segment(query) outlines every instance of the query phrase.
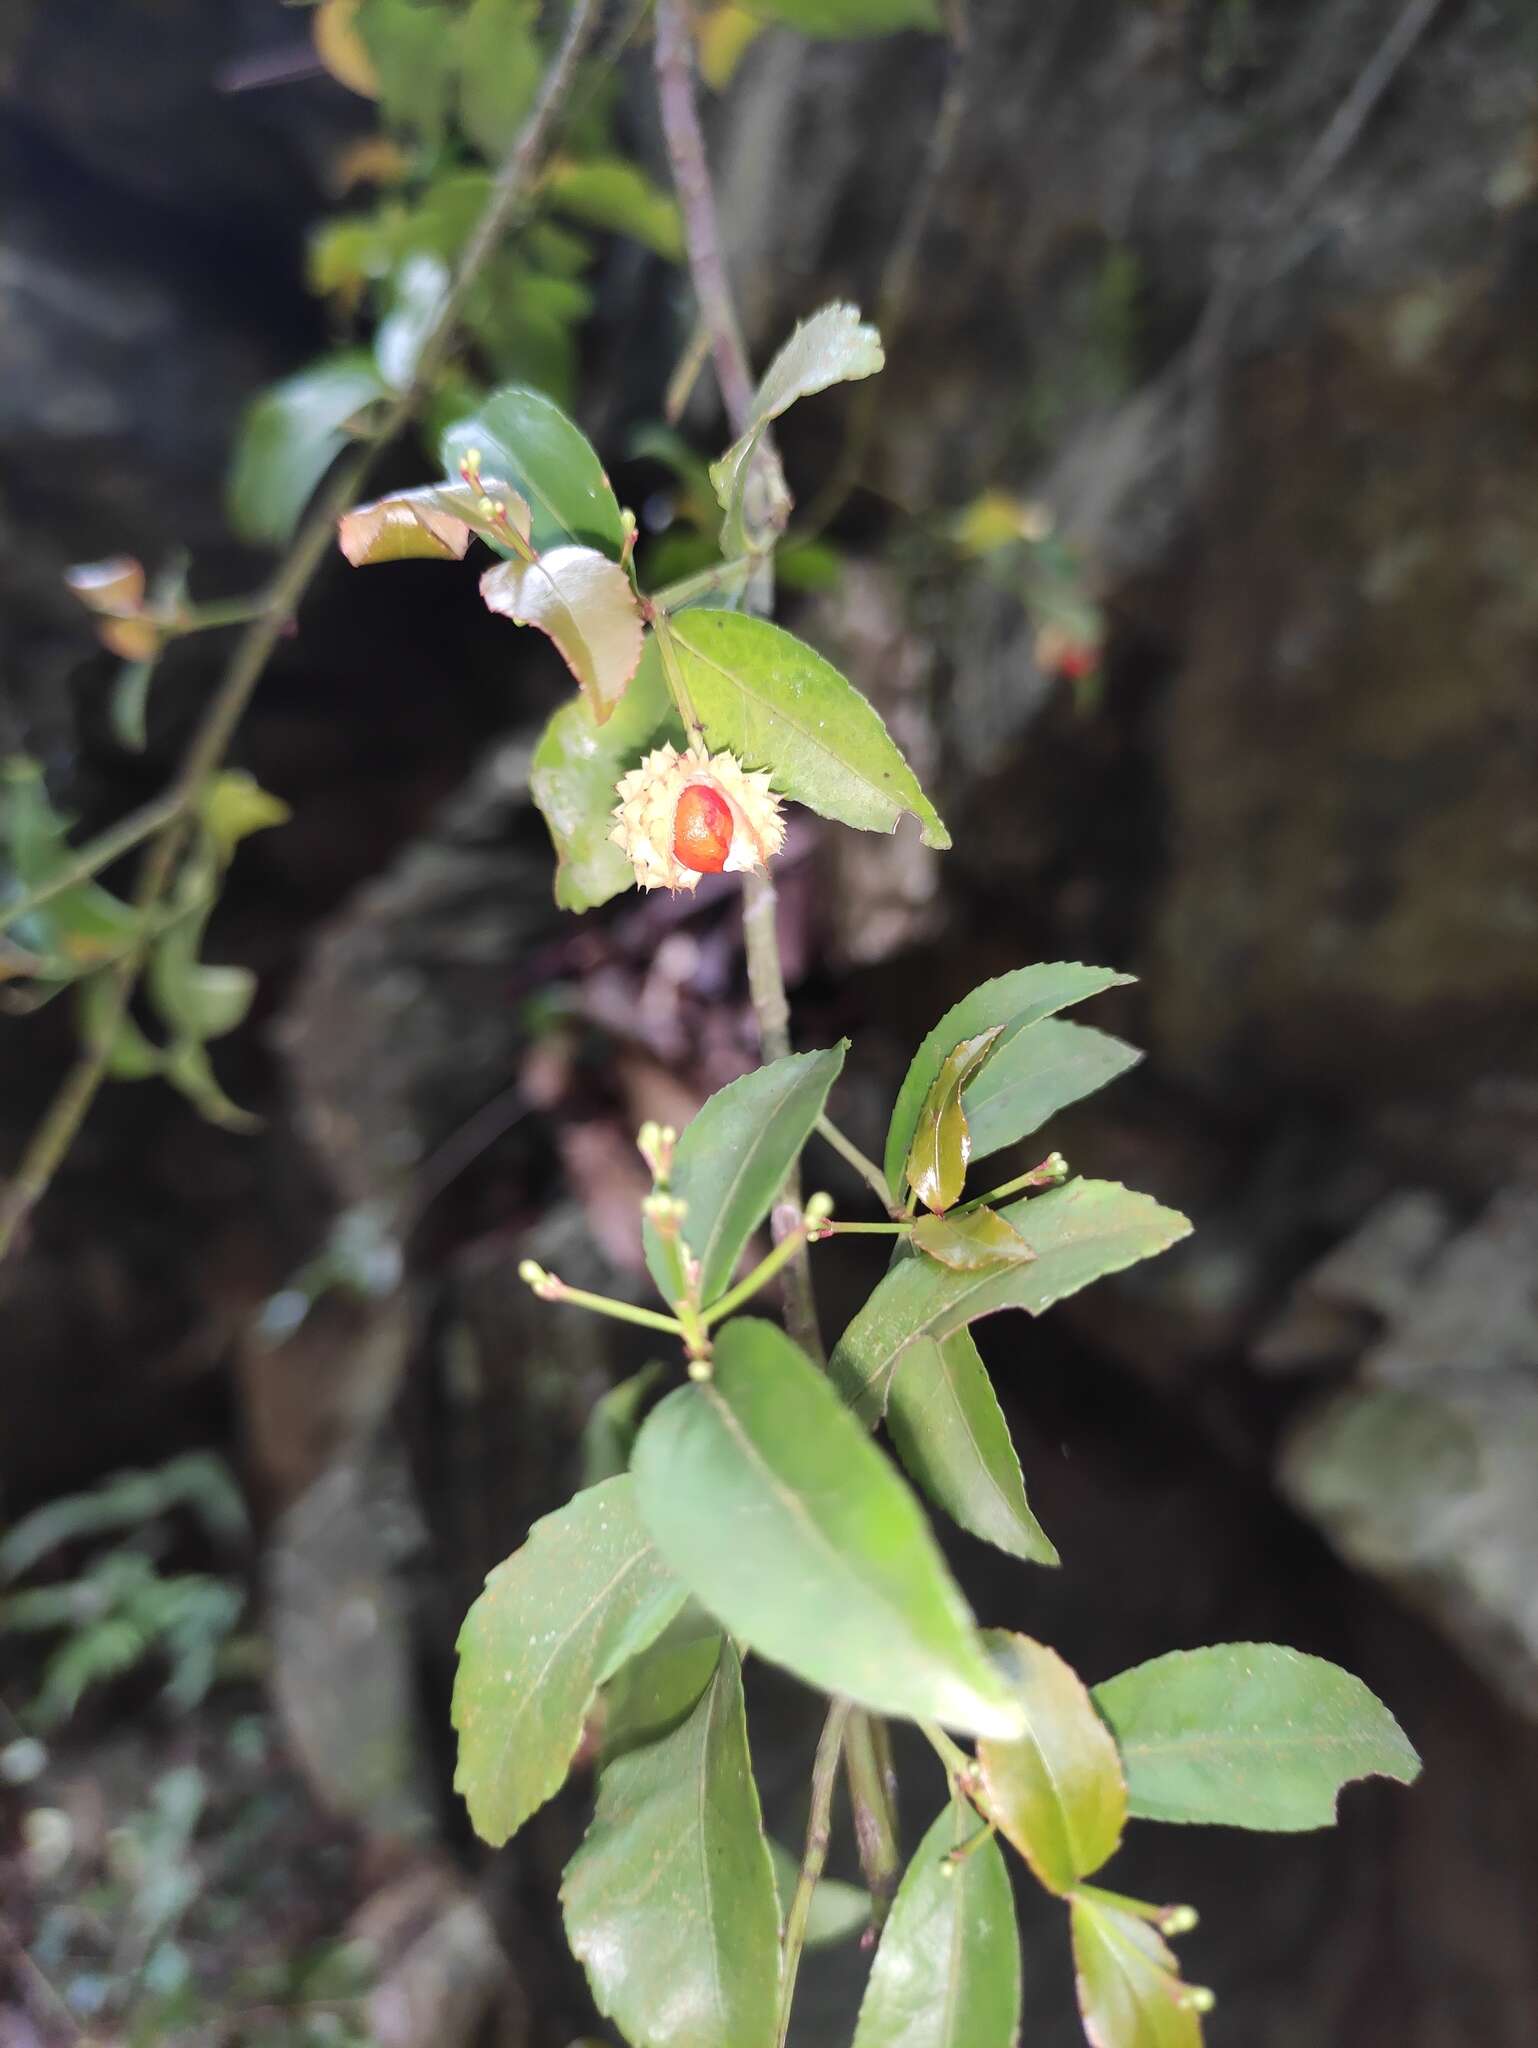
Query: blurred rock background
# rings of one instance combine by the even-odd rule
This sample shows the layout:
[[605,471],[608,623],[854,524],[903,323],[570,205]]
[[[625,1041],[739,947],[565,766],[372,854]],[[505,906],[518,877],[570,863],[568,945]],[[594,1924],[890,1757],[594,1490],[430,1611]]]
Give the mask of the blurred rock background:
[[[875,306],[942,97],[962,108],[890,354],[863,482],[839,515],[840,582],[785,612],[884,708],[957,828],[954,854],[799,832],[782,890],[802,1044],[853,1032],[861,1070],[844,1115],[869,1141],[916,1037],[973,982],[1029,958],[1106,959],[1143,977],[1098,1018],[1149,1048],[1144,1068],[1051,1134],[1075,1164],[1134,1181],[1194,1215],[1196,1239],[1127,1288],[1108,1283],[1037,1325],[983,1330],[1063,1572],[1027,1580],[957,1539],[956,1562],[981,1609],[1039,1629],[1095,1678],[1172,1644],[1268,1634],[1346,1661],[1390,1700],[1427,1761],[1416,1793],[1353,1792],[1339,1834],[1280,1843],[1193,1833],[1138,1839],[1116,1881],[1205,1908],[1188,1971],[1220,1988],[1215,2048],[1525,2048],[1538,2028],[1538,503],[1538,32],[1522,0],[976,0],[959,78],[932,39],[826,46],[765,34],[712,114],[730,249],[755,354],[832,295]],[[558,677],[447,571],[411,566],[359,586],[328,569],[244,726],[237,754],[295,813],[241,852],[214,934],[263,978],[258,1020],[219,1052],[228,1087],[267,1118],[254,1140],[216,1132],[151,1084],[108,1092],[0,1287],[0,1504],[9,1513],[183,1447],[219,1447],[247,1481],[271,1684],[251,1699],[286,1789],[335,1855],[305,1939],[361,1919],[389,1959],[370,2019],[378,2041],[567,2041],[592,2023],[550,1913],[555,1876],[583,1821],[580,1785],[488,1868],[452,1809],[446,1703],[456,1625],[483,1571],[568,1489],[586,1406],[636,1355],[606,1332],[537,1308],[512,1276],[527,1253],[614,1290],[636,1283],[634,1124],[689,1107],[754,1057],[730,899],[560,918],[523,768]],[[221,484],[242,405],[325,340],[302,249],[369,109],[308,66],[305,21],[264,0],[11,0],[0,35],[0,746],[38,755],[59,801],[99,825],[156,790],[216,672],[217,643],[192,642],[157,687],[147,756],[124,755],[105,724],[111,668],[58,579],[71,561],[190,547],[197,595],[247,587],[263,565],[230,542]],[[631,503],[658,485],[625,451],[677,358],[688,310],[678,281],[616,245],[601,265],[579,408]],[[1054,675],[1019,589],[939,544],[945,521],[989,491],[1050,511],[1107,623],[1099,690]],[[53,1009],[0,1028],[0,1157],[11,1159],[69,1054],[67,1021]],[[343,1218],[365,1281],[286,1336],[263,1314]],[[1031,1909],[1027,2039],[1075,2039],[1057,1928]],[[126,1743],[175,1748],[131,1687],[56,1766],[89,1786]],[[792,1688],[768,1688],[756,1734],[771,1798],[791,1799],[813,1731]],[[785,457],[806,502],[838,462],[838,400],[791,421]],[[846,2038],[849,1971],[820,1962],[805,2041]],[[52,2040],[13,1958],[0,2041]],[[0,1921],[28,1925],[21,1837],[0,1890]],[[829,1264],[829,1324],[868,1275]],[[649,146],[644,62],[631,81],[637,146]]]

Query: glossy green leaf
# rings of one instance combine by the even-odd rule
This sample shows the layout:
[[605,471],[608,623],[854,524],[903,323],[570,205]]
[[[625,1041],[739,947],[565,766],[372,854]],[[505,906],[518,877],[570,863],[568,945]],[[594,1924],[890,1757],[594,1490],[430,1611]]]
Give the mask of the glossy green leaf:
[[684,1589],[663,1564],[639,1520],[630,1479],[621,1475],[577,1494],[566,1506],[535,1524],[525,1544],[489,1575],[460,1632],[452,1717],[460,1738],[455,1787],[464,1795],[477,1832],[494,1845],[504,1843],[563,1783],[599,1687],[632,1656],[652,1642],[684,1602]]
[[657,185],[636,165],[621,157],[597,157],[580,160],[564,159],[551,166],[544,187],[555,209],[592,227],[629,236],[668,260],[680,262],[684,254],[681,222],[675,198]]
[[1037,1256],[1015,1226],[997,1211],[982,1208],[955,1215],[927,1215],[917,1221],[912,1232],[914,1245],[926,1255],[952,1271],[974,1272],[1004,1264],[1026,1264]]
[[460,124],[471,141],[491,162],[499,161],[513,141],[533,103],[543,71],[543,60],[536,35],[538,0],[473,0],[458,24],[458,87]]
[[839,382],[864,379],[882,370],[885,358],[876,328],[861,322],[857,308],[848,303],[832,303],[799,324],[773,359],[753,398],[749,426],[710,472],[711,482],[727,518],[726,552],[735,553],[742,540],[743,500],[752,465],[752,456],[767,426],[798,400],[816,394]]
[[713,1380],[679,1389],[646,1418],[631,1463],[641,1512],[661,1554],[709,1611],[753,1649],[819,1688],[891,1714],[930,1719],[969,1732],[1015,1733],[1021,1716],[987,1656],[914,1495],[804,1354],[774,1325],[738,1318],[717,1334]]
[[908,29],[938,30],[942,25],[936,0],[751,0],[751,12],[788,24],[811,37],[836,39],[882,35]]
[[532,544],[541,551],[565,543],[581,543],[617,558],[624,540],[619,506],[595,450],[571,420],[542,392],[514,384],[493,392],[476,414],[448,429],[441,448],[446,474],[456,477],[462,457],[471,450],[480,451],[482,476],[508,482],[532,507]]
[[239,432],[228,487],[228,513],[237,536],[254,544],[282,545],[290,536],[315,487],[349,439],[349,424],[389,393],[372,357],[360,351],[325,358],[268,389],[248,409]]
[[970,1809],[957,1804],[945,1810],[926,1833],[903,1878],[881,1936],[854,2036],[854,2048],[1016,2048],[1020,2021],[1021,1966],[1013,1896],[1004,1859],[994,1839],[977,1840],[981,1825]]
[[496,564],[482,576],[479,589],[488,609],[519,624],[534,626],[550,637],[583,690],[596,721],[607,719],[623,696],[640,663],[643,644],[642,618],[628,576],[616,563],[594,549],[576,546],[551,548],[532,563],[513,559]]
[[420,0],[363,0],[357,19],[358,32],[374,68],[381,110],[391,125],[415,133],[429,149],[436,149],[444,141],[456,70],[454,41],[438,8],[420,5]]
[[374,356],[382,378],[395,391],[406,391],[414,378],[422,348],[439,317],[452,282],[449,266],[441,257],[420,249],[410,254],[400,266],[392,282],[388,307],[374,335]]
[[942,1214],[961,1198],[972,1147],[970,1128],[962,1103],[962,1091],[986,1064],[1005,1027],[994,1026],[957,1044],[948,1052],[921,1107],[904,1169],[906,1181],[926,1208]]
[[629,1460],[644,1403],[667,1369],[656,1361],[635,1372],[603,1395],[594,1405],[583,1428],[580,1446],[582,1485],[587,1488],[628,1470]]
[[[871,1898],[861,1886],[823,1877],[813,1890],[805,1931],[805,1947],[810,1950],[833,1946],[863,1932],[871,1923]],[[782,1926],[799,1881],[801,1860],[793,1852],[771,1839],[768,1844]]]
[[1070,1898],[1070,1918],[1078,2000],[1086,2036],[1092,2048],[1202,2048],[1201,2012],[1211,2001],[1206,1994],[1181,1982],[1176,1959],[1154,1923],[1116,1899],[1088,1886]]
[[1142,1053],[1114,1036],[1055,1017],[1013,1034],[967,1086],[962,1100],[970,1128],[972,1158],[983,1158],[1033,1134],[1062,1109],[1100,1089],[1139,1062]]
[[1026,1733],[1015,1741],[983,1740],[977,1750],[989,1811],[1009,1841],[1022,1853],[1043,1886],[1064,1894],[1106,1862],[1118,1846],[1127,1816],[1127,1792],[1116,1745],[1077,1674],[1053,1650],[1021,1634],[990,1631],[988,1642],[1026,1718]]
[[548,827],[558,858],[554,896],[559,907],[574,911],[589,910],[635,884],[631,863],[610,839],[617,781],[648,751],[668,741],[682,749],[686,739],[672,705],[653,646],[649,643],[632,683],[608,720],[598,725],[580,694],[555,711],[533,752],[529,780],[530,792]]
[[[900,1192],[904,1166],[923,1104],[952,1047],[994,1026],[1005,1027],[989,1065],[1004,1056],[1014,1038],[1037,1022],[1112,986],[1129,983],[1134,977],[1076,963],[1042,963],[1015,971],[980,985],[945,1013],[923,1041],[911,1063],[894,1107],[885,1149],[884,1169],[894,1191]],[[970,1101],[969,1113],[977,1114],[976,1101]]]
[[975,1272],[954,1272],[923,1256],[904,1259],[893,1265],[840,1339],[829,1366],[837,1385],[864,1420],[872,1421],[885,1410],[892,1380],[908,1348],[925,1337],[941,1341],[987,1315],[1015,1307],[1035,1316],[1096,1280],[1166,1250],[1191,1231],[1187,1218],[1113,1182],[1078,1180],[1000,1210],[1037,1254],[1028,1264],[994,1266]]
[[1235,1826],[1268,1831],[1303,1831],[1333,1824],[1340,1788],[1357,1779],[1378,1774],[1408,1785],[1419,1774],[1419,1759],[1390,1712],[1358,1678],[1322,1659],[1271,1644],[1238,1643],[1169,1653],[1105,1681],[1092,1695],[1120,1746],[1134,1816],[1153,1820]]
[[892,831],[906,810],[919,818],[927,845],[949,847],[950,836],[872,706],[844,677],[811,648],[766,620],[704,607],[681,612],[670,620],[669,631],[688,698],[713,748],[727,747],[750,768],[768,768],[777,791],[828,817],[862,830]]
[[615,2021],[635,2048],[770,2048],[775,2039],[780,1965],[776,1896],[750,1761],[738,1658],[731,1645],[723,1643],[714,1675],[689,1715],[673,1731],[604,1763],[600,1772],[596,1816],[564,1876],[562,1898],[569,1944],[585,1969],[599,2010]]
[[[178,1039],[200,1044],[234,1030],[246,1017],[256,992],[256,976],[247,968],[205,964],[199,956],[218,889],[218,872],[212,857],[206,850],[187,861],[177,885],[178,916],[157,937],[146,968],[146,985],[154,1008]],[[196,1091],[206,1087],[197,1062],[185,1062],[184,1083],[189,1077]]]
[[[682,1236],[701,1266],[701,1300],[706,1307],[726,1291],[751,1236],[764,1221],[811,1132],[842,1069],[848,1041],[823,1051],[791,1055],[764,1065],[718,1091],[704,1104],[679,1137],[668,1191],[687,1206]],[[661,1244],[649,1223],[645,1232],[646,1257],[654,1280],[666,1298],[670,1292]]]
[[971,1534],[1025,1560],[1056,1566],[1059,1556],[1029,1508],[1019,1461],[986,1369],[969,1332],[964,1329],[940,1343],[926,1339],[912,1346],[893,1382],[886,1416],[887,1428],[904,1467],[933,1502]]

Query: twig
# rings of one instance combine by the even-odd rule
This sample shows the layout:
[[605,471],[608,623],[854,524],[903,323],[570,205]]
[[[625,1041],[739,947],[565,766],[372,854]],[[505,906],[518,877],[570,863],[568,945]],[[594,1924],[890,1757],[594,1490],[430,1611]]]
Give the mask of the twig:
[[670,165],[684,223],[690,275],[699,305],[700,319],[708,334],[722,399],[735,437],[746,430],[752,413],[753,379],[722,256],[716,206],[698,111],[686,0],[658,0],[655,28],[655,64],[661,117]]
[[886,1723],[859,1709],[852,1716],[846,1733],[844,1760],[859,1859],[873,1907],[873,1919],[877,1928],[883,1923],[900,1876],[901,1862],[895,1806],[895,1785],[883,1753],[887,1747]]
[[897,1213],[893,1195],[883,1170],[825,1115],[818,1117],[815,1129],[827,1144],[868,1183],[889,1214]]
[[845,1732],[852,1710],[851,1702],[837,1697],[831,1703],[818,1744],[811,1781],[811,1799],[804,1851],[798,1882],[787,1913],[783,1946],[781,1996],[775,2048],[786,2048],[794,1993],[813,1895],[823,1873],[831,1828],[831,1808]]
[[79,1129],[106,1074],[117,1029],[126,1015],[147,952],[149,916],[169,884],[186,841],[191,804],[223,757],[274,650],[331,547],[338,518],[355,501],[378,454],[412,420],[455,338],[460,315],[477,278],[525,203],[553,126],[600,18],[603,0],[575,0],[559,50],[543,80],[535,105],[504,161],[421,349],[410,385],[394,399],[368,436],[334,474],[299,532],[269,592],[266,606],[241,635],[220,685],[188,748],[176,785],[181,801],[145,852],[134,900],[144,925],[140,939],[111,970],[111,988],[95,1045],[76,1061],[30,1140],[0,1203],[0,1260],[11,1248],[18,1230],[46,1190]]

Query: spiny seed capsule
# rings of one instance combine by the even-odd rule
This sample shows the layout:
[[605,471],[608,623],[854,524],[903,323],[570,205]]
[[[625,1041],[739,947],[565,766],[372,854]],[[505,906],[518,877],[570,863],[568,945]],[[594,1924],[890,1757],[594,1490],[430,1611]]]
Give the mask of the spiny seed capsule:
[[680,864],[696,873],[719,873],[724,869],[732,844],[734,821],[730,806],[720,793],[708,785],[694,784],[684,790],[678,802],[674,823],[673,852]]

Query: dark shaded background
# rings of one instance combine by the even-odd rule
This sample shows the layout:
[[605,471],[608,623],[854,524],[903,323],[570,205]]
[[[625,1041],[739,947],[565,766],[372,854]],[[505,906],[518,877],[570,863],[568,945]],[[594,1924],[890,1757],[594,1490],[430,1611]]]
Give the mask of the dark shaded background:
[[[1142,975],[1096,1017],[1150,1049],[1143,1069],[1050,1134],[1077,1166],[1143,1186],[1194,1215],[1197,1237],[1156,1269],[984,1338],[1062,1574],[1024,1574],[958,1537],[953,1556],[980,1610],[1043,1633],[1093,1679],[1173,1645],[1268,1635],[1345,1661],[1389,1700],[1427,1761],[1416,1791],[1353,1790],[1337,1833],[1289,1840],[1138,1829],[1111,1880],[1204,1909],[1186,1969],[1219,1989],[1214,2048],[1524,2048],[1538,2037],[1538,529],[1538,37],[1520,0],[1447,0],[1358,124],[1401,0],[977,0],[965,115],[890,358],[866,484],[844,514],[841,587],[787,613],[884,708],[957,831],[953,855],[800,829],[782,890],[802,1044],[852,1031],[860,1067],[840,1114],[872,1144],[909,1048],[947,1000],[1028,958],[1104,958]],[[259,1018],[218,1054],[228,1088],[268,1118],[255,1140],[221,1135],[153,1086],[109,1093],[0,1285],[0,1499],[13,1512],[128,1463],[212,1444],[238,1465],[254,1499],[271,1684],[239,1701],[272,1735],[253,1784],[228,1763],[220,1699],[189,1732],[130,1684],[62,1744],[50,1796],[111,1813],[171,1757],[196,1752],[221,1786],[211,1848],[258,1794],[274,1802],[281,1911],[259,1886],[202,1958],[214,1998],[231,1953],[363,1927],[436,2028],[377,2039],[563,2043],[592,2025],[550,1901],[584,1816],[580,1784],[489,1866],[452,1808],[446,1708],[454,1629],[483,1571],[569,1490],[581,1414],[642,1353],[533,1304],[512,1276],[526,1254],[613,1289],[634,1273],[632,1128],[690,1105],[754,1056],[731,899],[558,919],[522,768],[558,678],[451,574],[420,566],[358,584],[328,569],[263,687],[236,752],[296,813],[241,852],[213,949],[262,973]],[[304,21],[263,0],[13,0],[0,19],[0,743],[41,757],[57,798],[97,825],[158,788],[216,672],[217,647],[188,647],[156,690],[149,757],[125,757],[104,723],[111,668],[58,580],[70,561],[189,545],[198,595],[245,587],[263,568],[229,542],[220,481],[241,404],[327,339],[303,280],[303,240],[368,109],[319,76],[251,84],[304,49]],[[873,302],[943,82],[934,42],[819,47],[765,36],[714,120],[728,236],[755,355],[828,296]],[[1090,709],[1038,668],[1019,597],[925,542],[924,523],[993,486],[1043,500],[1081,550],[1111,623],[1104,692]],[[659,480],[624,458],[628,428],[652,415],[688,321],[680,285],[618,245],[604,257],[579,409],[632,502]],[[287,1346],[252,1338],[262,1305],[357,1204],[406,1214],[404,1283],[369,1301],[331,1298]],[[13,1157],[69,1053],[55,1010],[0,1029],[0,1157]],[[815,1708],[772,1680],[753,1701],[772,1821],[794,1833]],[[1026,1902],[1028,2041],[1075,2040],[1061,1929]],[[836,455],[836,399],[790,423],[788,467],[809,497]],[[848,1958],[811,1969],[804,2041],[847,2038]],[[5,2048],[54,2035],[13,1954]],[[0,1913],[23,1941],[37,1911],[11,1834]],[[828,1265],[830,1328],[870,1273]],[[650,147],[644,69],[633,79],[635,145]],[[913,1832],[934,1790],[914,1759]]]

